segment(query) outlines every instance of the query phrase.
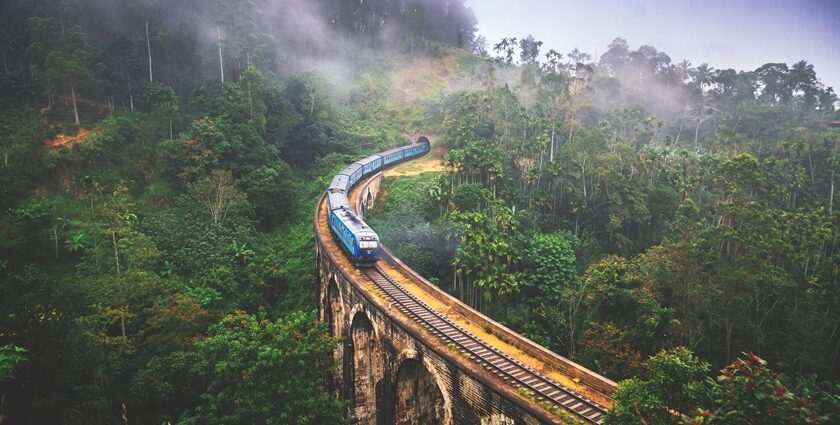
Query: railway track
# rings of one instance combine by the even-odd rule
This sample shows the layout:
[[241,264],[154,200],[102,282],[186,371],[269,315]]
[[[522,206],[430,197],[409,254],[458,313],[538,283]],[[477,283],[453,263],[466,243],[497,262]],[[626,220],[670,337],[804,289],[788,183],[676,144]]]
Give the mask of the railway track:
[[574,413],[577,418],[589,423],[601,424],[607,409],[583,395],[556,382],[532,369],[515,359],[493,347],[481,339],[459,326],[412,294],[378,267],[367,269],[362,269],[362,273],[386,296],[394,303],[396,307],[430,333],[436,336],[515,388],[522,388],[540,402],[559,410]]

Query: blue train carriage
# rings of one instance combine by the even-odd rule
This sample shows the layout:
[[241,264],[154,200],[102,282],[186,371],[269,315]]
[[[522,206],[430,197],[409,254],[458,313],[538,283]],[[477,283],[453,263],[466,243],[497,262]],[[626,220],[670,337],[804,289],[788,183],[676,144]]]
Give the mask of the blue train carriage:
[[338,192],[333,193],[328,193],[327,195],[328,209],[331,213],[334,210],[340,209],[349,210],[349,201],[345,193]]
[[373,266],[378,259],[379,238],[377,234],[352,212],[347,209],[338,208],[330,211],[330,226],[342,245],[343,249],[349,252],[356,265],[360,267]]
[[404,153],[404,159],[412,158],[424,155],[430,151],[430,142],[428,138],[422,135],[414,144],[409,145],[402,148]]
[[347,191],[355,185],[358,180],[362,177],[362,166],[358,162],[354,162],[346,167],[346,168],[339,173],[348,176]]
[[350,187],[349,182],[349,176],[344,174],[339,174],[334,176],[329,187],[327,191],[329,193],[347,193]]
[[396,148],[383,152],[380,154],[383,159],[383,166],[388,166],[402,161],[404,157],[402,148]]
[[362,166],[362,175],[365,176],[369,175],[382,168],[383,164],[382,156],[377,154],[363,159],[356,162],[358,164]]

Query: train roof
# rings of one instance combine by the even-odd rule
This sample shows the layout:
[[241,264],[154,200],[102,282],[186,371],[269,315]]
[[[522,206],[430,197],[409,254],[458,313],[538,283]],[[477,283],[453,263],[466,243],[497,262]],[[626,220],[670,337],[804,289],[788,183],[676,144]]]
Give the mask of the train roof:
[[349,176],[360,169],[363,166],[357,162],[355,162],[349,165],[339,173],[344,175]]
[[357,163],[363,165],[367,165],[381,158],[380,154],[376,154],[357,161]]
[[349,209],[349,201],[347,197],[344,193],[331,193],[327,195],[328,197],[328,205],[331,210],[340,208]]
[[339,174],[334,176],[328,189],[338,188],[346,191],[349,181],[349,176],[344,174]]
[[397,147],[399,148],[390,149],[379,154],[384,157],[385,156],[392,154],[401,152],[403,148],[401,147]]
[[424,150],[426,145],[427,144],[419,143],[412,143],[412,144],[404,146],[402,149],[407,150],[407,149],[411,149],[419,147],[424,147]]
[[348,210],[341,211],[334,211],[339,218],[354,234],[359,235],[377,236],[374,230],[369,227],[366,223],[352,212]]

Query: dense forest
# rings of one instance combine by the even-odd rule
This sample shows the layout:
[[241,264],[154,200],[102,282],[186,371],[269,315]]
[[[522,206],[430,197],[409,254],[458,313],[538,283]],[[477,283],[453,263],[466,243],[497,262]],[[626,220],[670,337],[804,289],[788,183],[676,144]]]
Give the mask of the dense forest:
[[316,424],[344,423],[344,406],[323,388],[336,342],[316,319],[312,210],[332,174],[366,149],[406,143],[397,122],[367,115],[363,100],[374,80],[369,73],[390,69],[402,59],[439,49],[440,43],[467,45],[473,40],[475,17],[459,2],[430,0],[398,2],[274,1],[116,1],[14,0],[0,4],[0,141],[4,158],[0,170],[0,424],[68,423],[227,424],[235,423]]
[[[397,254],[456,296],[548,347],[622,383],[609,423],[666,423],[682,421],[662,406],[681,409],[686,423],[815,423],[837,419],[840,370],[839,213],[833,208],[840,155],[840,133],[830,122],[839,118],[837,96],[817,78],[814,67],[804,60],[793,64],[769,63],[753,71],[716,70],[705,64],[676,63],[652,46],[633,47],[618,37],[598,60],[577,50],[564,54],[542,48],[543,43],[531,37],[506,39],[479,51],[470,72],[476,87],[451,94],[441,112],[440,140],[445,149],[446,174],[392,181],[385,189],[390,195],[372,223]],[[718,381],[706,381],[711,371],[726,367]],[[782,381],[768,365],[789,374]],[[773,418],[762,416],[774,405]]]
[[678,62],[651,46],[632,47],[619,37],[597,59],[582,51],[557,52],[532,37],[509,37],[489,45],[476,33],[476,18],[462,0],[381,0],[356,2],[332,0],[9,0],[0,4],[0,150],[0,423],[297,424],[345,423],[344,407],[323,385],[337,343],[316,319],[312,211],[332,175],[356,157],[406,143],[408,134],[430,134],[444,171],[385,180],[384,200],[372,213],[371,225],[398,255],[446,291],[553,350],[621,382],[609,423],[829,423],[840,418],[840,258],[837,239],[840,214],[833,208],[840,150],[838,99],[807,61],[767,64],[749,72]]

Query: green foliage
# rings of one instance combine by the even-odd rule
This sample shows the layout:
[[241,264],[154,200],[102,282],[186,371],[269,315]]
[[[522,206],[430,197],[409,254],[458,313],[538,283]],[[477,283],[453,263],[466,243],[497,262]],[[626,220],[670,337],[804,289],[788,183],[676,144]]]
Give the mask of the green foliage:
[[[447,290],[529,336],[612,378],[638,376],[622,384],[625,420],[635,424],[641,410],[665,421],[681,419],[663,412],[665,404],[705,423],[778,422],[836,421],[837,406],[838,252],[838,213],[835,203],[840,133],[825,124],[837,116],[836,97],[807,62],[766,64],[752,71],[716,70],[707,65],[673,64],[666,53],[616,39],[599,59],[579,51],[543,53],[540,40],[506,38],[490,52],[473,42],[474,18],[459,2],[432,2],[408,15],[385,1],[345,2],[324,19],[344,37],[375,46],[376,53],[358,48],[340,52],[296,31],[295,14],[270,15],[258,0],[226,2],[213,9],[196,0],[132,2],[130,7],[99,7],[95,1],[7,1],[0,22],[4,68],[0,80],[0,325],[3,340],[29,349],[9,380],[5,413],[13,423],[112,423],[125,405],[130,423],[176,422],[187,411],[192,422],[246,421],[282,410],[279,423],[313,423],[333,420],[341,409],[316,388],[328,359],[321,329],[293,312],[309,309],[314,298],[312,210],[334,172],[360,156],[404,143],[408,134],[431,134],[449,172],[383,182],[382,207],[371,212],[371,222],[397,254]],[[736,352],[758,352],[784,371],[813,377],[793,385],[751,358],[728,368],[730,376],[712,384],[700,377],[704,362],[676,348],[688,345],[718,368],[730,363]],[[218,24],[222,40],[212,40],[171,18],[187,10]],[[271,315],[237,313],[215,326],[203,346],[208,324],[236,309],[254,312],[261,307]],[[316,59],[330,78],[301,74]],[[226,82],[205,80],[220,76],[216,52],[221,47]],[[277,407],[278,397],[294,397],[299,384],[306,396]],[[477,51],[475,55],[439,44],[439,39]],[[290,342],[290,353],[264,340]],[[271,372],[243,380],[240,372]],[[60,148],[50,142],[81,136]],[[300,343],[292,328],[312,337]],[[329,65],[349,58],[346,69]],[[282,380],[267,381],[279,367]]]
[[826,418],[822,416],[813,403],[794,394],[783,384],[783,376],[767,367],[767,362],[754,354],[746,354],[743,359],[737,360],[722,371],[714,388],[714,408],[702,412],[690,420],[690,423],[701,424],[750,424],[760,422],[766,424],[788,424],[792,423],[809,424],[826,423]]
[[142,96],[142,100],[147,106],[150,111],[161,111],[167,114],[167,115],[178,111],[178,106],[176,94],[172,88],[161,83],[152,83],[144,86],[144,92]]
[[542,295],[553,301],[559,300],[563,292],[576,276],[576,260],[574,249],[577,245],[577,238],[566,232],[550,234],[537,234],[530,239],[527,251],[527,257],[530,262],[530,273]]
[[[623,381],[613,396],[615,404],[605,418],[606,424],[635,424],[641,422],[659,424],[750,424],[825,423],[828,418],[821,413],[813,402],[791,392],[784,384],[782,375],[768,368],[766,361],[753,354],[746,354],[725,368],[715,380],[708,377],[709,364],[699,359],[688,349],[679,347],[671,350],[661,352],[647,360],[647,379],[634,378]],[[811,393],[811,389],[802,389],[807,393]]]
[[182,424],[222,424],[256,422],[271,424],[311,424],[344,423],[341,413],[342,405],[329,394],[321,392],[320,387],[323,371],[328,370],[336,342],[329,337],[326,326],[315,322],[311,314],[296,313],[277,321],[268,320],[263,311],[254,315],[235,311],[210,328],[207,338],[196,344],[199,361],[192,370],[208,380],[208,386],[195,410],[181,420]]
[[478,212],[452,213],[452,219],[455,225],[455,233],[459,239],[459,244],[453,264],[458,272],[463,274],[466,278],[484,291],[480,296],[489,302],[494,293],[503,296],[516,293],[526,284],[524,273],[516,269],[523,259],[524,249],[524,242],[517,233],[518,221],[515,215],[515,210],[501,207],[494,218]]
[[210,222],[214,225],[223,225],[229,213],[240,212],[247,208],[247,197],[237,188],[231,172],[222,170],[213,170],[210,174],[193,183],[188,184],[188,192],[193,201],[202,208],[203,212],[210,216]]
[[290,167],[286,163],[279,161],[274,164],[259,168],[244,176],[239,185],[247,195],[249,202],[254,206],[257,217],[264,226],[270,227],[288,220],[290,215],[295,211],[295,184]]
[[483,184],[473,183],[467,183],[459,186],[452,194],[452,203],[457,210],[464,212],[474,210],[480,210],[482,207],[487,205],[491,197],[491,193]]
[[453,238],[451,225],[440,220],[440,200],[434,196],[438,189],[440,175],[433,173],[427,173],[416,176],[392,178],[387,177],[383,179],[376,207],[368,213],[368,222],[378,233],[381,239],[401,260],[405,261],[425,276],[439,281],[448,277],[451,259],[454,253]]
[[680,424],[680,417],[673,412],[686,412],[698,405],[705,406],[710,400],[709,389],[706,380],[710,368],[709,364],[695,357],[691,351],[682,346],[668,351],[663,351],[650,358],[647,363],[647,379],[634,378],[622,381],[613,397],[615,404],[605,419],[606,424],[632,424],[643,422],[661,424]]
[[2,384],[9,380],[14,376],[14,372],[17,366],[26,360],[25,354],[27,350],[22,347],[17,346],[13,344],[8,344],[0,346],[0,384]]

